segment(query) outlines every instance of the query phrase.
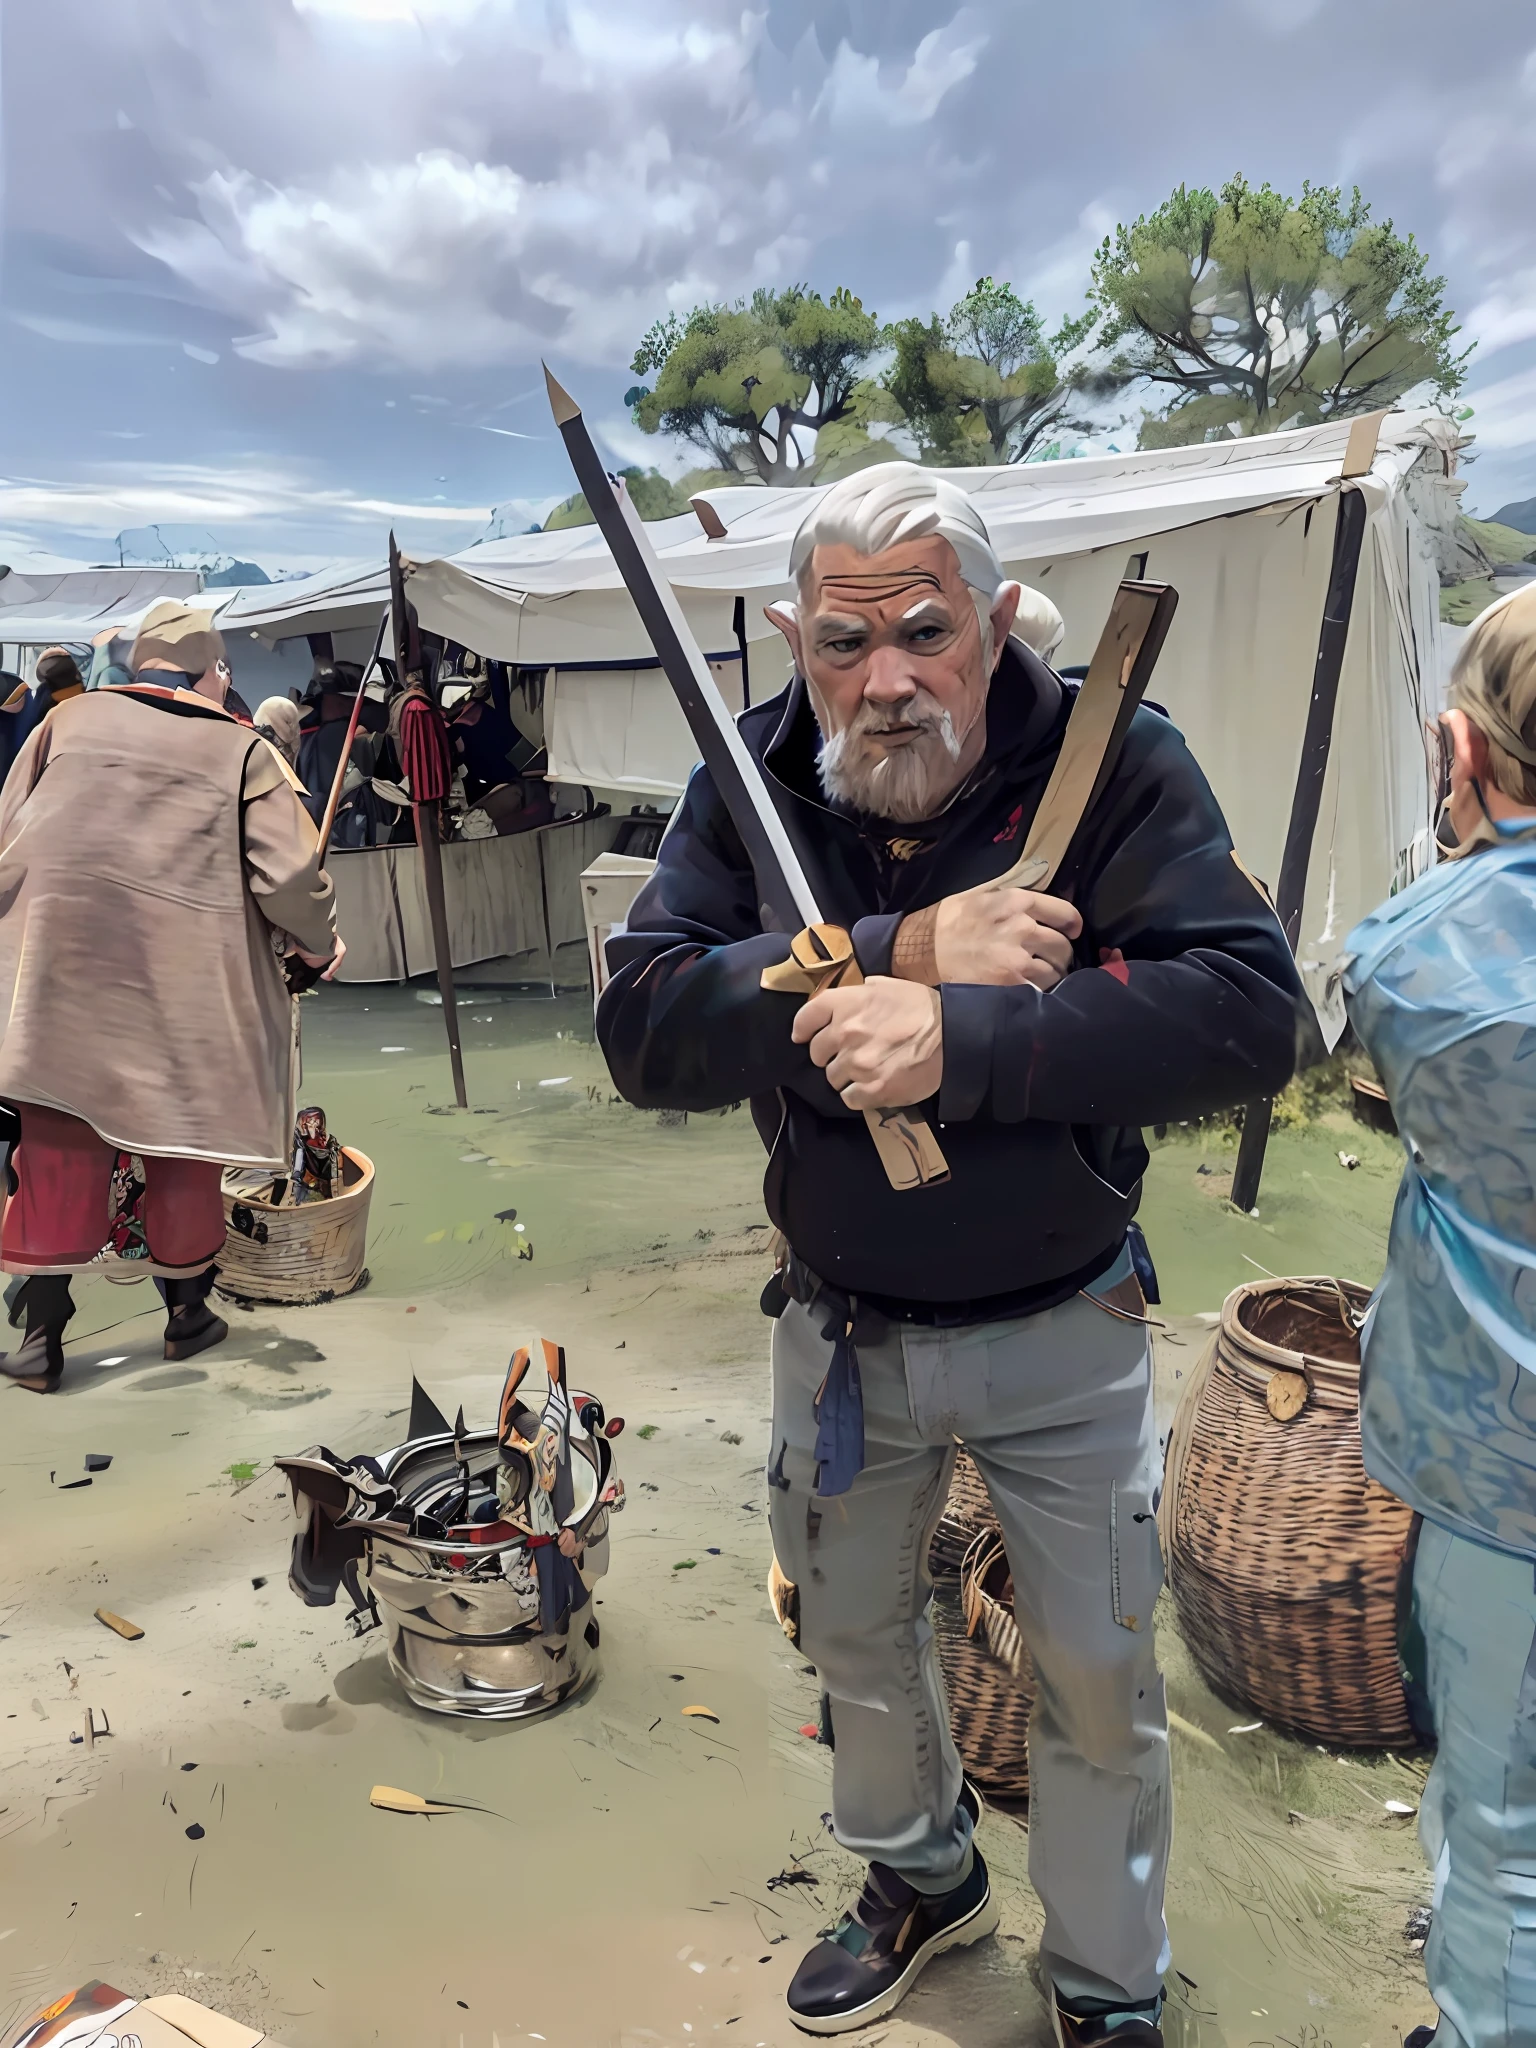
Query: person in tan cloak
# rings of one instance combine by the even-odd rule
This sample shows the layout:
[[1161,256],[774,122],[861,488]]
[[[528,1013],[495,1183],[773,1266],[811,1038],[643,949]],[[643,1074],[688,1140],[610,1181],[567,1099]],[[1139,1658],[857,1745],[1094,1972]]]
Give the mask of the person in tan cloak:
[[167,1358],[192,1357],[228,1334],[206,1301],[226,1232],[219,1177],[224,1163],[287,1171],[296,1081],[291,986],[295,966],[334,971],[343,950],[334,928],[334,891],[292,774],[271,746],[222,707],[226,656],[210,615],[167,601],[147,614],[133,653],[134,683],[98,689],[56,707],[19,753],[0,798],[0,1097],[20,1118],[0,1236],[0,1268],[26,1277],[10,1316],[27,1322],[23,1345],[0,1369],[34,1391],[52,1391],[63,1373],[63,1332],[74,1310],[68,1276],[93,1264],[109,1236],[109,1184],[119,1150],[143,1157],[149,1270],[165,1283]]

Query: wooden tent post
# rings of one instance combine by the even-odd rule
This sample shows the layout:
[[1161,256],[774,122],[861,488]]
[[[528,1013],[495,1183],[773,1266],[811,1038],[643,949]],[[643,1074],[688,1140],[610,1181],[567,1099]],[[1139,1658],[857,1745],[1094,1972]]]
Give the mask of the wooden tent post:
[[[1339,685],[1366,522],[1366,498],[1360,489],[1344,489],[1339,500],[1329,584],[1316,655],[1314,680],[1276,895],[1276,911],[1293,954],[1298,944],[1306,882],[1331,745]],[[1256,1208],[1272,1109],[1270,1098],[1245,1105],[1243,1129],[1233,1181],[1231,1202],[1245,1213]],[[1357,427],[1379,428],[1380,416],[1372,416],[1352,428],[1344,475],[1365,473],[1351,467]],[[1363,469],[1369,468],[1375,445],[1374,430]]]
[[[405,720],[410,714],[411,696],[417,690],[428,696],[415,608],[406,599],[403,566],[393,531],[389,537],[390,612],[393,628],[397,679],[407,688],[407,702],[401,725],[401,765],[411,781],[415,830],[420,854],[457,1106],[468,1109],[453,977],[450,939],[446,910],[437,803],[451,780],[446,759],[441,763],[442,787],[438,789],[438,765],[432,765],[430,789],[409,760]],[[432,716],[441,720],[434,704]]]

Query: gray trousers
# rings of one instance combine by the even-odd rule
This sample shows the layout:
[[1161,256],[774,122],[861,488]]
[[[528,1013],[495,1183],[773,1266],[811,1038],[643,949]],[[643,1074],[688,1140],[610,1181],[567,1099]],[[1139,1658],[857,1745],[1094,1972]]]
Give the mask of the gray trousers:
[[1420,1836],[1434,1871],[1434,1918],[1424,1957],[1427,1981],[1441,2013],[1434,2048],[1532,2048],[1536,2041],[1536,1563],[1470,1542],[1426,1520],[1420,1535],[1414,1575],[1414,1603],[1423,1632],[1438,1749],[1421,1805]]
[[[801,1644],[828,1696],[834,1736],[833,1824],[838,1842],[931,1893],[950,1889],[969,1868],[969,1818],[956,1809],[961,1780],[929,1619],[928,1544],[946,1497],[957,1440],[974,1455],[1001,1523],[1014,1578],[1016,1615],[1039,1677],[1030,1733],[1029,1871],[1046,1913],[1041,1959],[1062,1994],[1140,2003],[1155,1998],[1170,1958],[1162,1906],[1172,1820],[1166,1711],[1151,1625],[1163,1573],[1154,1517],[1162,1466],[1153,1415],[1150,1346],[1145,1328],[1080,1298],[1021,1320],[946,1329],[890,1324],[883,1341],[859,1345],[865,1424],[865,1466],[846,1495],[814,1498],[815,1399],[832,1353],[817,1313],[792,1302],[774,1328],[772,1467],[789,1483],[769,1488],[772,1534],[781,1569],[800,1587]],[[1094,1287],[1105,1291],[1131,1270],[1126,1257]]]

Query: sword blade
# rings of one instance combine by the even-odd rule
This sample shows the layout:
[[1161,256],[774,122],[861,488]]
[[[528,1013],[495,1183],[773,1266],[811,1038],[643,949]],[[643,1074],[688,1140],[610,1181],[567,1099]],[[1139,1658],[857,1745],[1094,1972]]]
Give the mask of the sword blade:
[[552,410],[580,485],[715,784],[749,856],[762,899],[759,910],[765,927],[791,932],[823,921],[815,894],[755,763],[747,750],[626,490],[606,472],[577,404],[544,367]]

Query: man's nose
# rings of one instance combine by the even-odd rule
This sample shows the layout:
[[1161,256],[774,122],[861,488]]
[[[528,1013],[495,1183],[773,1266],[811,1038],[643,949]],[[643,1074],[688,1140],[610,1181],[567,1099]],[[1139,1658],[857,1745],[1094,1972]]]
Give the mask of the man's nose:
[[910,659],[904,649],[886,646],[875,648],[868,656],[863,694],[866,701],[886,706],[896,705],[914,696],[918,687],[917,679],[911,672]]

